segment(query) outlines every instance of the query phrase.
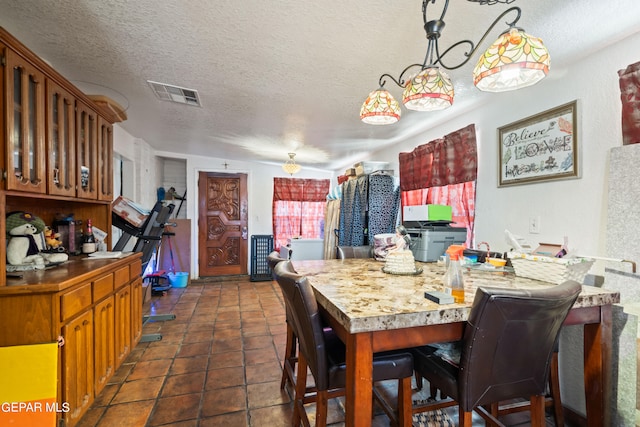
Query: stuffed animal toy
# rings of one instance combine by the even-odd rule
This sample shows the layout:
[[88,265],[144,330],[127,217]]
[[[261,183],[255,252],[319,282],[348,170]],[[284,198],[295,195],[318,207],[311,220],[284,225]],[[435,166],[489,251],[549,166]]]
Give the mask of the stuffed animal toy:
[[45,267],[44,264],[65,262],[68,258],[68,255],[64,253],[42,253],[36,241],[35,236],[44,231],[45,225],[43,221],[35,215],[25,212],[12,212],[7,216],[6,223],[6,228],[9,239],[7,247],[7,263],[11,265],[32,265]]
[[62,246],[62,242],[60,239],[61,235],[60,233],[56,233],[48,226],[46,226],[44,232],[45,239],[46,245],[49,250],[59,251],[60,249],[64,249]]

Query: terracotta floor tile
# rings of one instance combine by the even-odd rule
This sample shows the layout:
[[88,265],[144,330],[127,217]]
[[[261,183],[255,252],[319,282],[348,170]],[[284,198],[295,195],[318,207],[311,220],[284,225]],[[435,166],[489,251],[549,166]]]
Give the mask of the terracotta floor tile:
[[155,400],[132,402],[109,406],[100,420],[97,425],[97,427],[112,427],[116,426],[121,427],[141,427],[145,426],[155,403]]
[[278,360],[277,356],[275,352],[275,348],[260,348],[262,349],[248,350],[245,351],[245,365],[252,365],[272,362]]
[[165,381],[162,391],[162,397],[173,396],[194,393],[201,393],[203,390],[205,379],[206,371],[201,371],[196,373],[183,374],[179,375],[170,375]]
[[253,384],[280,380],[282,374],[281,370],[281,366],[279,362],[270,362],[265,364],[248,365],[246,368],[246,384]]
[[171,359],[158,359],[160,360],[142,361],[137,363],[127,378],[127,381],[155,377],[164,377],[167,373],[172,361]]
[[246,336],[267,335],[269,331],[266,323],[258,324],[254,324],[254,322],[250,322],[249,321],[250,325],[244,325],[243,323],[242,330],[242,335],[246,337]]
[[97,407],[102,406],[106,406],[110,404],[113,398],[120,388],[122,384],[118,383],[116,384],[107,384],[95,399],[93,405]]
[[249,336],[243,338],[244,348],[246,350],[265,348],[270,348],[274,345],[272,335],[260,335],[258,336]]
[[248,416],[247,412],[243,411],[219,415],[208,418],[203,418],[200,422],[199,426],[202,427],[248,427],[247,416]]
[[108,384],[116,384],[123,383],[126,379],[131,373],[135,367],[135,363],[123,363],[116,371],[113,377],[109,379]]
[[222,340],[232,338],[242,338],[242,332],[240,328],[216,328],[213,335],[215,340]]
[[112,400],[113,405],[114,404],[137,401],[147,400],[156,398],[160,391],[165,380],[164,376],[157,376],[159,377],[147,378],[124,382]]
[[207,341],[206,342],[190,343],[182,345],[176,357],[191,357],[201,355],[206,355],[210,353],[211,349],[211,342]]
[[243,367],[230,367],[230,368],[211,370],[207,371],[207,375],[205,387],[206,390],[219,389],[242,385],[245,385],[245,375]]
[[240,386],[223,389],[224,393],[219,390],[213,390],[205,392],[202,407],[202,417],[208,417],[231,412],[246,411],[246,391],[244,386]]
[[276,405],[262,408],[251,409],[249,412],[249,416],[251,421],[251,427],[287,427],[291,426],[291,420],[293,413],[292,406],[289,404],[284,404],[280,405]]
[[213,340],[213,333],[212,329],[207,331],[206,330],[194,331],[187,332],[184,337],[183,343],[191,343],[209,341]]
[[92,427],[96,426],[105,412],[106,412],[107,408],[106,406],[97,406],[93,405],[87,412],[76,425],[76,427]]
[[147,348],[147,349],[139,360],[144,361],[159,359],[172,359],[175,355],[178,350],[179,346],[176,344],[167,344],[166,341],[161,345],[155,346]]
[[200,393],[167,397],[158,399],[156,406],[148,424],[150,426],[156,426],[190,420],[198,420],[201,397]]
[[211,350],[211,353],[223,353],[233,351],[238,351],[242,350],[242,340],[239,336],[238,338],[232,338],[220,340],[214,339]]
[[280,381],[274,381],[274,382],[255,384],[251,384],[247,385],[248,405],[250,409],[254,408],[258,408],[288,403],[290,399],[286,391],[280,390]]
[[244,366],[243,353],[240,351],[234,351],[230,352],[213,353],[209,358],[209,362],[208,369],[219,369],[229,367]]
[[202,371],[206,371],[207,367],[209,363],[209,357],[205,355],[200,356],[196,356],[188,358],[175,358],[171,367],[169,371],[169,375],[176,375],[189,373]]

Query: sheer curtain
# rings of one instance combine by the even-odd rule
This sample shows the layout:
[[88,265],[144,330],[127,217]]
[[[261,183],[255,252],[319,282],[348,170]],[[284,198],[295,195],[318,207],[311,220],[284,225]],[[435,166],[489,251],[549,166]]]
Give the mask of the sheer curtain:
[[283,178],[274,178],[274,191],[272,213],[273,223],[274,245],[276,249],[287,244],[287,240],[292,237],[311,238],[323,238],[323,233],[326,198],[330,185],[330,180]]
[[475,126],[471,124],[442,138],[417,147],[411,153],[400,153],[399,158],[401,198],[401,206],[432,204],[450,205],[452,209],[454,225],[467,228],[467,247],[472,247],[474,236],[476,182],[477,174],[477,148],[475,132]]

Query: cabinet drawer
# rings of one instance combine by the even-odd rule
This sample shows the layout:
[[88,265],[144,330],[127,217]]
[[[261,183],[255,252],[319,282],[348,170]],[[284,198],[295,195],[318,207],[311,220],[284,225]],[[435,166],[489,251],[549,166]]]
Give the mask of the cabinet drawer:
[[70,318],[84,309],[90,306],[92,301],[91,284],[88,283],[72,291],[66,293],[61,296],[61,321],[64,321]]
[[132,280],[136,278],[141,276],[142,272],[142,264],[141,260],[137,260],[130,265],[130,280]]
[[93,282],[93,300],[95,303],[107,295],[113,292],[114,286],[114,275],[110,274],[98,279]]
[[114,276],[115,274],[115,289],[117,289],[129,282],[129,268],[130,267],[126,266],[115,271]]

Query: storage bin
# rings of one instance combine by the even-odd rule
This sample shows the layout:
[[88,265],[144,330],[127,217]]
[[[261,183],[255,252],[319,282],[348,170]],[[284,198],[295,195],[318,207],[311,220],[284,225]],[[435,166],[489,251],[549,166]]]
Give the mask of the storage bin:
[[188,283],[189,273],[187,272],[176,272],[174,273],[168,273],[167,275],[169,282],[172,287],[178,288],[182,288],[186,287]]
[[533,279],[549,282],[556,284],[560,284],[568,280],[574,280],[582,284],[586,275],[592,266],[595,260],[588,258],[558,258],[514,252],[510,252],[506,254],[510,259],[516,275]]

